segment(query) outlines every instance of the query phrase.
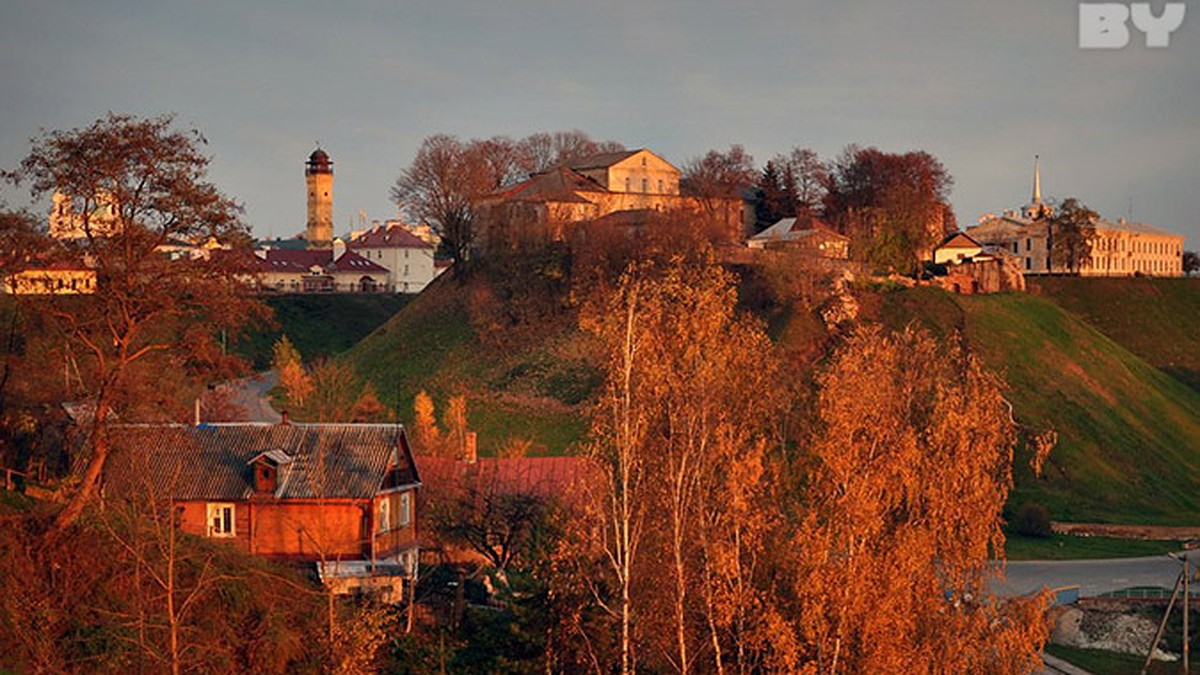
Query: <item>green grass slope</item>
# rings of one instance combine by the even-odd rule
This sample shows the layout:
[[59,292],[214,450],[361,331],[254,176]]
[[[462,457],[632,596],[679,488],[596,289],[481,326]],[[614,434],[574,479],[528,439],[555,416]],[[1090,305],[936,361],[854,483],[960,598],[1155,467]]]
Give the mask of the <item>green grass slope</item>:
[[469,426],[478,433],[480,454],[493,454],[513,438],[533,442],[533,454],[560,454],[573,452],[586,433],[585,401],[601,380],[583,336],[574,329],[574,321],[564,317],[505,345],[490,344],[480,339],[471,320],[470,301],[480,288],[442,278],[401,311],[340,357],[373,383],[382,401],[396,410],[401,421],[411,422],[414,396],[424,388],[434,399],[440,420],[448,396],[467,394]]
[[1018,421],[1031,429],[1055,428],[1060,438],[1040,479],[1032,475],[1023,452],[1015,468],[1017,484],[1009,504],[1036,501],[1047,507],[1055,519],[1126,523],[1193,524],[1200,519],[1200,393],[1151,365],[1048,298],[1024,294],[953,296],[930,288],[887,294],[882,314],[891,325],[914,320],[944,334],[960,329],[972,348],[989,367],[1005,376]]
[[412,296],[396,294],[290,294],[266,297],[265,301],[274,311],[278,328],[253,331],[234,348],[240,355],[252,361],[255,370],[270,368],[273,344],[285,333],[307,361],[334,356],[341,353],[360,341],[410,302]]
[[1200,390],[1200,278],[1160,279],[1149,278],[1085,279],[1071,277],[1033,278],[1030,285],[1032,291],[1049,297],[1152,365],[1176,377],[1196,390]]

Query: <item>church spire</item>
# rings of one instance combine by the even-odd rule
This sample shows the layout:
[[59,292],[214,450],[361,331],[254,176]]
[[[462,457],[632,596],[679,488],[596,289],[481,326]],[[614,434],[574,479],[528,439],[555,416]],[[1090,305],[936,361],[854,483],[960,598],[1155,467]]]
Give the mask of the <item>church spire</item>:
[[1039,155],[1035,155],[1035,160],[1033,186],[1033,191],[1031,205],[1038,206],[1042,204],[1039,159]]

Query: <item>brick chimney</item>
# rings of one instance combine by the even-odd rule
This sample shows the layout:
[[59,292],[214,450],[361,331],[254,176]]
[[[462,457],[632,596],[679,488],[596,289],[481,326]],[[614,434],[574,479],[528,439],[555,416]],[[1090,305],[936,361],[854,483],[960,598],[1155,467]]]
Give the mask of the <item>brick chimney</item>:
[[286,409],[281,412],[281,418],[280,425],[286,425],[290,424],[289,413]]
[[477,434],[473,431],[467,431],[465,439],[465,446],[464,461],[468,463],[473,464],[477,462]]

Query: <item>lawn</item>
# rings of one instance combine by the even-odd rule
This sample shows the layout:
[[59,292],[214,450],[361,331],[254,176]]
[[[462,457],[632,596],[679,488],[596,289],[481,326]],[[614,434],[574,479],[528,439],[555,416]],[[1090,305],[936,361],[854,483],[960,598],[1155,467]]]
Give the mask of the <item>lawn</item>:
[[1026,438],[1052,428],[1059,438],[1040,477],[1034,476],[1028,464],[1029,452],[1021,445],[1014,460],[1015,485],[1009,505],[1037,502],[1048,509],[1054,519],[1096,522],[1184,525],[1200,519],[1200,393],[1147,362],[1048,297],[1013,292],[983,296],[958,296],[927,288],[883,294],[880,318],[889,326],[900,327],[915,323],[941,335],[960,334],[986,367],[1003,377],[1021,434]]
[[[1129,675],[1139,673],[1145,660],[1144,656],[1125,654],[1103,650],[1085,649],[1060,645],[1047,645],[1046,652],[1097,675]],[[1180,673],[1182,668],[1180,663],[1153,661],[1148,672],[1154,674]],[[1190,670],[1191,673],[1200,673],[1200,665],[1193,659]]]
[[1054,534],[1046,538],[1028,537],[1012,534],[1007,537],[1005,549],[1008,560],[1058,560],[1093,559],[1157,556],[1182,549],[1182,542],[1134,540],[1099,537],[1082,537]]

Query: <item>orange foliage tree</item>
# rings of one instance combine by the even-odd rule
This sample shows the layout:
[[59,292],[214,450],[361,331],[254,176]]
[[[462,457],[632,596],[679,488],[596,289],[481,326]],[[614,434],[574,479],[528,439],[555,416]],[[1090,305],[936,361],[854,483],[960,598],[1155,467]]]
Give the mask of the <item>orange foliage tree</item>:
[[[1015,431],[999,382],[958,346],[943,346],[920,332],[886,335],[878,329],[862,329],[848,338],[817,378],[815,404],[801,424],[788,424],[790,410],[802,410],[778,350],[758,324],[737,314],[733,276],[700,256],[631,264],[607,299],[584,309],[581,323],[598,336],[608,355],[608,377],[593,418],[592,453],[601,471],[588,516],[573,519],[555,563],[562,574],[553,593],[576,605],[563,613],[564,626],[584,648],[551,647],[593,669],[693,672],[1013,672],[1032,667],[1046,636],[1042,598],[999,601],[986,592],[992,556],[1003,557],[1000,512],[1009,491]],[[591,615],[577,605],[589,596],[600,613]]]
[[610,376],[594,422],[594,454],[604,470],[606,483],[593,535],[602,547],[615,591],[599,600],[621,624],[621,670],[632,671],[637,661],[685,672],[702,669],[722,670],[730,655],[742,654],[757,619],[767,615],[750,587],[756,545],[770,518],[759,517],[766,477],[761,464],[771,431],[786,401],[772,392],[779,373],[772,346],[758,323],[737,315],[734,278],[711,261],[700,248],[698,257],[632,264],[607,303],[584,312],[584,324],[598,334],[610,354]]
[[1041,618],[1044,598],[1000,600],[987,593],[991,556],[1003,557],[1002,508],[1012,483],[1011,468],[1016,433],[999,382],[959,346],[942,346],[926,334],[910,330],[889,336],[876,327],[853,333],[818,379],[817,423],[803,492],[805,516],[793,543],[799,554],[799,574],[796,579],[803,635],[819,672],[1028,672],[1036,662],[1048,629]]
[[43,263],[86,264],[97,275],[94,294],[23,296],[23,301],[52,328],[62,349],[61,359],[76,378],[66,395],[84,404],[90,457],[77,490],[55,521],[58,534],[74,523],[95,496],[110,446],[107,431],[113,413],[127,414],[141,404],[142,393],[180,369],[192,380],[227,379],[241,369],[218,345],[217,334],[236,335],[252,320],[264,316],[267,308],[244,292],[245,255],[214,255],[170,261],[158,248],[178,239],[200,241],[210,237],[235,247],[248,245],[248,231],[238,218],[240,207],[205,179],[209,159],[199,152],[204,140],[198,131],[178,131],[169,116],[145,119],[111,113],[85,128],[42,133],[18,168],[2,175],[14,185],[28,185],[33,198],[56,192],[78,231],[73,239],[55,240],[43,236],[33,257]]

